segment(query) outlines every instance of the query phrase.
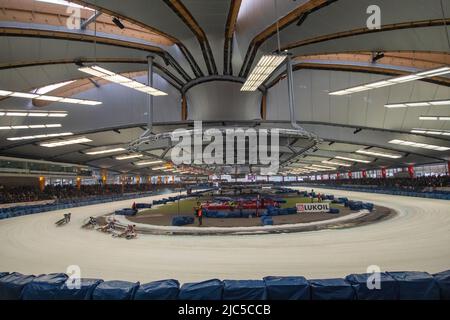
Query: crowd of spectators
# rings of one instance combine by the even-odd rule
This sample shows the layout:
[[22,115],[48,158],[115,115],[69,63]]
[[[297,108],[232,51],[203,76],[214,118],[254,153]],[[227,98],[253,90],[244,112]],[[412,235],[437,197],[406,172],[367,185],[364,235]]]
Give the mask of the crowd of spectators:
[[56,201],[60,200],[77,199],[83,198],[86,199],[90,197],[118,195],[125,193],[135,193],[151,191],[155,189],[155,185],[142,184],[138,185],[134,184],[128,184],[124,185],[82,185],[80,189],[72,185],[47,185],[42,193],[39,188],[32,186],[10,187],[4,187],[0,186],[0,204],[9,203],[14,203],[29,202],[47,200],[52,200]]
[[373,178],[351,179],[327,180],[322,180],[314,181],[314,184],[332,185],[341,186],[360,186],[377,188],[395,190],[405,190],[421,192],[421,191],[425,191],[429,192],[444,188],[450,188],[450,176],[426,176],[428,177],[404,178]]

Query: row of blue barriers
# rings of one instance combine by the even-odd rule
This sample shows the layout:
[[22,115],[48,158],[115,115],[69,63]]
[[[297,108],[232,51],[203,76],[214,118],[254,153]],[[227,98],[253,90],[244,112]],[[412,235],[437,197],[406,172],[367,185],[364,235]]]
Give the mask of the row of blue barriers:
[[[20,206],[5,208],[0,208],[0,220],[3,219],[16,217],[33,214],[57,210],[67,209],[84,206],[92,205],[124,200],[147,197],[149,196],[162,194],[167,192],[144,192],[142,193],[136,193],[113,196],[104,196],[92,197],[88,199],[64,200],[53,203],[37,205]],[[179,198],[182,199],[188,197],[197,196],[206,191],[197,191],[188,196],[183,195],[179,196],[166,198],[164,200],[166,204],[169,201],[175,201]],[[146,204],[145,207],[151,207],[151,204]]]
[[179,200],[195,197],[199,196],[206,192],[211,191],[209,190],[204,190],[200,191],[192,192],[191,194],[187,195],[180,195],[172,197],[169,197],[158,200],[153,200],[152,204],[154,205],[158,205],[165,204],[172,202],[175,202]]
[[446,200],[450,200],[450,192],[437,192],[439,191],[432,192],[428,192],[406,191],[389,189],[377,188],[367,188],[360,186],[338,186],[315,184],[307,184],[310,186],[322,188],[351,191],[371,193],[384,194],[401,196],[416,197],[420,197],[424,198]]
[[50,211],[58,210],[91,205],[99,204],[137,198],[146,197],[156,194],[152,192],[144,192],[146,193],[126,194],[118,196],[102,196],[94,197],[87,199],[68,200],[60,201],[53,203],[37,205],[20,206],[5,208],[0,208],[0,220],[3,219],[45,212]]
[[344,278],[332,279],[320,279],[308,280],[301,276],[293,277],[266,277],[261,280],[226,280],[222,281],[217,279],[193,283],[186,283],[181,286],[177,280],[172,279],[152,282],[144,284],[124,281],[105,281],[98,279],[82,279],[77,288],[64,273],[34,276],[17,273],[0,273],[0,300],[450,300],[450,270],[432,275],[425,272],[386,272],[380,274],[380,289],[369,289],[366,283],[371,282],[372,274],[352,274]]

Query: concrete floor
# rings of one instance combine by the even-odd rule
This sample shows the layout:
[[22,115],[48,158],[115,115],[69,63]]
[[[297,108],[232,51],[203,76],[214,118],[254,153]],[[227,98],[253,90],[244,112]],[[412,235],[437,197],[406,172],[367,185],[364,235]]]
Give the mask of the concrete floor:
[[[382,270],[399,271],[403,270],[437,272],[450,269],[450,201],[318,189],[314,189],[318,191],[375,203],[396,210],[399,214],[394,218],[374,224],[350,229],[328,230],[298,233],[243,236],[169,236],[141,235],[135,240],[117,239],[103,233],[80,229],[82,222],[91,215],[98,215],[131,205],[131,200],[51,212],[9,219],[0,221],[0,271],[15,271],[30,274],[65,272],[68,265],[80,265],[83,277],[137,281],[146,282],[159,279],[174,278],[184,282],[204,280],[209,278],[232,279],[257,279],[270,275],[301,275],[311,278],[341,277],[351,273],[363,273],[369,265],[379,265]],[[72,221],[68,226],[55,227],[54,222],[66,212],[72,212]],[[136,200],[140,202],[170,196],[165,195]]]

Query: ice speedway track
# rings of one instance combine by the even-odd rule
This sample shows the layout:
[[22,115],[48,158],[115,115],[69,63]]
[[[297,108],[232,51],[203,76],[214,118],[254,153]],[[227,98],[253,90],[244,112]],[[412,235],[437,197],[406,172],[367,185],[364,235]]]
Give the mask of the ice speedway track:
[[[450,201],[331,190],[325,192],[357,200],[370,201],[396,210],[399,214],[393,218],[373,224],[349,229],[326,230],[300,233],[238,236],[189,236],[141,235],[135,240],[117,239],[103,233],[80,229],[81,222],[91,215],[98,215],[131,205],[131,200],[31,215],[0,221],[0,271],[16,271],[29,274],[64,272],[69,265],[80,265],[83,277],[137,281],[145,282],[159,279],[174,278],[183,282],[204,280],[209,278],[232,279],[256,279],[269,275],[302,275],[310,278],[341,277],[351,273],[363,273],[369,265],[379,265],[383,271],[409,270],[435,272],[450,269]],[[68,211],[72,212],[72,221],[68,226],[55,227],[54,222]],[[136,200],[140,202],[169,196],[165,195]]]

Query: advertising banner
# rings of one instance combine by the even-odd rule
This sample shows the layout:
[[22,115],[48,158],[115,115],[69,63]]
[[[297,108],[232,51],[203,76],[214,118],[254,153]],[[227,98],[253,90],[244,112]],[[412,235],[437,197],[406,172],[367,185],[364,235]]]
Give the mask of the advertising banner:
[[304,213],[323,212],[328,212],[330,209],[330,205],[331,204],[323,202],[325,203],[300,203],[296,204],[298,214],[299,213]]

